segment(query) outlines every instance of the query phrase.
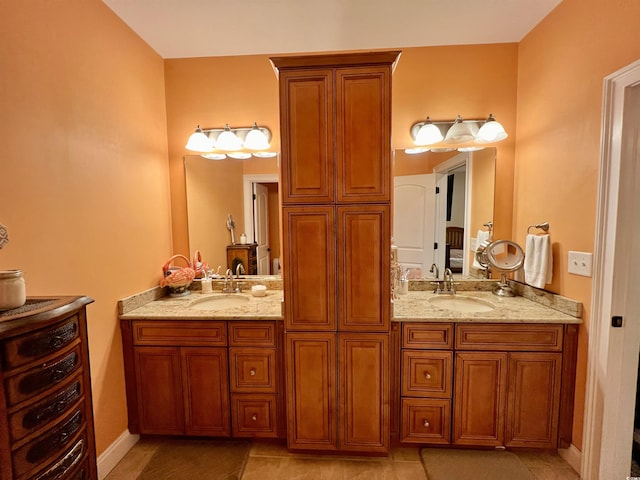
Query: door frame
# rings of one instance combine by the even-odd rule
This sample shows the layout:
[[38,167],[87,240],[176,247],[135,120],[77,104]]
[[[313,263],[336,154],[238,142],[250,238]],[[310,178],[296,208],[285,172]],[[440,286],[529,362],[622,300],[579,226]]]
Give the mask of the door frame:
[[253,206],[253,189],[252,187],[254,183],[279,183],[278,173],[273,174],[251,174],[243,175],[243,188],[244,210],[244,224],[245,232],[248,236],[248,240],[251,244],[256,242],[255,236],[256,234],[255,230]]
[[[634,195],[634,183],[640,176],[634,161],[638,154],[638,140],[632,136],[640,130],[640,119],[624,113],[632,100],[636,106],[640,104],[640,61],[637,61],[604,78],[601,154],[594,262],[594,279],[592,287],[592,312],[589,330],[589,346],[584,424],[584,438],[581,463],[581,477],[591,479],[626,478],[629,474],[633,433],[633,416],[635,404],[640,338],[640,320],[630,318],[640,303],[629,287],[634,275],[638,277],[638,259],[632,259],[633,248],[631,242],[634,229],[637,233],[640,228],[633,202],[638,201],[639,195]],[[625,319],[622,328],[611,328],[612,315],[622,315]]]

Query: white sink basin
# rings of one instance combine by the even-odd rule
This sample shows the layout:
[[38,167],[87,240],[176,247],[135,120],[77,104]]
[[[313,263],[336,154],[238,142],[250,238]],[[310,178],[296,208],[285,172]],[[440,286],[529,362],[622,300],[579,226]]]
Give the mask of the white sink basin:
[[204,298],[196,301],[190,305],[190,308],[198,310],[220,310],[240,306],[248,302],[249,298],[245,296],[229,294],[231,295],[218,295]]
[[471,297],[460,296],[456,295],[449,295],[445,296],[436,296],[429,298],[429,302],[434,306],[445,309],[460,312],[474,313],[483,312],[488,312],[494,310],[495,307],[489,302]]

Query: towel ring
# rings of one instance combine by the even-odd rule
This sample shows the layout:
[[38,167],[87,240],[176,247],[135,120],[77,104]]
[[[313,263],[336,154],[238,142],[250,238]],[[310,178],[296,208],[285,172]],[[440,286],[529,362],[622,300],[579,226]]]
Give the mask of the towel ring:
[[529,234],[531,229],[533,228],[537,228],[543,230],[544,232],[548,232],[550,227],[548,222],[544,222],[539,224],[534,225],[530,225],[527,230],[527,234]]

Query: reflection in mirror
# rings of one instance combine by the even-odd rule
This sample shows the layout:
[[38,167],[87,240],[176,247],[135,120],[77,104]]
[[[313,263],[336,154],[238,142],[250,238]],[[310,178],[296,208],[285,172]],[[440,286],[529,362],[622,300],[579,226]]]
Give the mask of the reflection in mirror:
[[[215,274],[219,265],[222,275],[227,268],[235,269],[240,262],[246,274],[271,275],[278,274],[280,254],[277,159],[261,159],[239,160],[228,158],[221,160],[210,160],[198,155],[186,155],[184,161],[190,259],[198,249]],[[228,214],[232,216],[235,226],[234,238],[237,245],[232,245],[231,233],[227,227]],[[246,244],[240,244],[243,232],[246,237]]]
[[393,203],[394,207],[393,234],[394,242],[398,249],[399,262],[405,269],[410,268],[412,278],[433,278],[433,274],[429,272],[432,264],[436,265],[441,277],[445,268],[450,268],[457,276],[470,277],[482,277],[484,273],[482,266],[474,262],[474,248],[477,241],[485,239],[489,234],[486,224],[493,221],[496,149],[492,147],[472,152],[426,152],[410,155],[401,150],[395,150]]

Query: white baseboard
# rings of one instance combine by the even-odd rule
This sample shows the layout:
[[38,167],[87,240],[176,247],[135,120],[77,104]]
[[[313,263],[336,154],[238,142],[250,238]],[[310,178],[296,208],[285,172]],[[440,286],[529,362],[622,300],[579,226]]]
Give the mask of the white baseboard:
[[103,480],[122,459],[127,453],[139,440],[140,436],[130,434],[128,430],[125,430],[97,459],[98,480]]
[[558,454],[581,476],[581,465],[582,455],[581,451],[576,448],[572,443],[569,448],[558,448]]

